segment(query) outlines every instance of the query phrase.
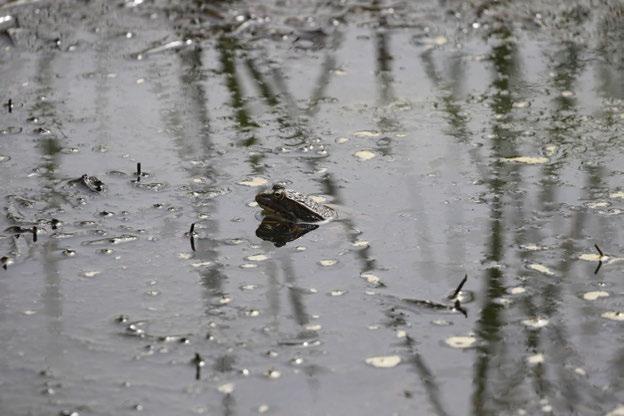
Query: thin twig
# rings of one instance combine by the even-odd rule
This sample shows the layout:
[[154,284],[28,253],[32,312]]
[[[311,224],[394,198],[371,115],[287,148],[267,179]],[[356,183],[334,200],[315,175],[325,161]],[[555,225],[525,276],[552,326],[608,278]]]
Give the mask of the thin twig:
[[604,255],[602,251],[597,244],[594,244],[594,246],[602,258],[603,256],[604,258]]
[[603,263],[600,259],[598,263],[598,264],[595,270],[594,269],[594,274],[597,274],[601,267]]
[[196,251],[195,247],[194,234],[195,223],[192,223],[190,229],[189,234],[192,251]]
[[466,282],[468,277],[466,273],[465,276],[460,283],[455,291],[449,298],[450,299],[454,299],[459,293]]

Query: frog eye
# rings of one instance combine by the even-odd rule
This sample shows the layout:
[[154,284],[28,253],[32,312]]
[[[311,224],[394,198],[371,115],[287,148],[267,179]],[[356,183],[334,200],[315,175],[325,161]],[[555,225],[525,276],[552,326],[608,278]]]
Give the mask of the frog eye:
[[274,191],[274,196],[278,198],[280,200],[282,200],[286,197],[286,193],[284,189],[282,188]]
[[284,190],[285,188],[285,186],[283,184],[279,183],[275,184],[274,184],[272,188],[273,191],[276,192],[280,190]]

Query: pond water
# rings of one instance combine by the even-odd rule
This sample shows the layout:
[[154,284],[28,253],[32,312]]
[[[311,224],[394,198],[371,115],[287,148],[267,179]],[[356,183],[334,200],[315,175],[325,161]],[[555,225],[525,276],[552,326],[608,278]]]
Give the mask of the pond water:
[[[617,1],[524,2],[255,0],[229,2],[0,0],[0,161],[2,214],[0,221],[0,375],[1,415],[237,414],[306,415],[449,415],[624,414],[624,236],[624,37],[624,7]],[[307,229],[288,229],[277,243],[256,236],[262,217],[254,196],[278,181],[335,209],[338,218]],[[468,278],[457,296],[451,296],[466,274]]]

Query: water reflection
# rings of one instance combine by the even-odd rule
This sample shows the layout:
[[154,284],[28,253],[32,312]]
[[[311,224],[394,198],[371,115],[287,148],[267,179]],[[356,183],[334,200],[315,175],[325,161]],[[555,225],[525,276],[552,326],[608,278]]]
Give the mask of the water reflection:
[[[22,81],[26,97],[14,106],[12,124],[23,108],[42,125],[34,136],[9,134],[1,142],[7,193],[21,195],[32,191],[43,204],[14,211],[8,199],[6,222],[23,228],[58,212],[69,225],[94,215],[92,201],[123,214],[96,230],[80,228],[79,236],[105,232],[95,242],[107,244],[129,229],[145,229],[132,238],[144,250],[117,250],[102,266],[111,279],[76,278],[76,270],[103,257],[86,243],[73,261],[60,262],[58,240],[43,236],[34,246],[24,237],[3,240],[3,248],[17,242],[24,247],[21,266],[5,273],[0,317],[10,340],[12,319],[35,332],[21,345],[29,372],[39,366],[38,319],[44,318],[46,365],[65,367],[64,348],[78,343],[88,348],[68,348],[79,368],[108,356],[101,372],[72,392],[69,388],[31,413],[59,413],[58,402],[101,392],[93,411],[124,413],[122,409],[106,409],[107,392],[100,389],[122,377],[138,380],[128,385],[126,397],[140,397],[149,412],[162,402],[163,412],[233,414],[258,409],[287,412],[311,396],[310,412],[351,414],[364,401],[371,413],[493,414],[550,412],[607,414],[615,405],[622,387],[623,350],[610,342],[618,328],[600,318],[603,311],[619,307],[618,263],[608,261],[594,274],[595,264],[576,260],[596,242],[608,253],[618,253],[621,216],[619,133],[622,127],[618,37],[619,6],[541,5],[539,12],[507,2],[464,3],[452,1],[396,4],[377,0],[369,2],[318,2],[295,9],[285,2],[150,3],[137,1],[89,27],[74,30],[73,20],[62,26],[77,32],[79,60],[96,67],[94,111],[79,120],[59,107],[83,108],[73,92],[92,75],[54,73],[59,60],[56,49],[19,52],[35,58],[36,78]],[[325,228],[269,217],[254,221],[254,184],[280,179],[322,195],[338,206],[339,217]],[[91,167],[105,170],[142,152],[169,179],[170,187],[156,195],[109,176],[110,190],[69,196],[58,170]],[[477,294],[466,320],[454,302],[413,299],[413,293],[446,291],[445,270],[459,267],[480,270],[471,284]],[[121,306],[146,317],[142,322],[164,328],[155,332],[189,334],[184,342],[169,342],[167,336],[110,337],[109,320]],[[378,354],[398,354],[405,364],[386,370],[365,367],[364,356]],[[83,316],[70,306],[112,287],[111,295]],[[196,350],[209,364],[198,381],[189,384],[189,362]],[[12,404],[38,393],[41,382],[13,383],[24,394],[3,396]],[[476,343],[461,353],[443,342],[446,337],[468,333]],[[44,280],[28,293],[33,280],[12,278],[30,266],[41,268]],[[136,96],[142,117],[123,115],[122,97]],[[59,376],[59,383],[73,386],[87,378],[70,369]],[[71,138],[81,152],[70,164],[64,163],[64,147]],[[118,141],[130,131],[150,138],[149,145]],[[353,158],[355,150],[374,146],[377,157],[366,161]],[[613,296],[590,301],[578,294],[597,288]],[[62,17],[41,4],[38,24]],[[102,26],[114,33],[135,32],[130,36],[101,37]],[[183,235],[194,222],[193,251]],[[452,312],[448,322],[433,322],[431,315]],[[110,153],[92,151],[91,136]],[[127,79],[143,81],[126,95]],[[140,60],[124,49],[149,52]],[[46,95],[60,100],[37,100],[27,94]],[[372,125],[371,137],[353,134]],[[14,369],[16,364],[3,362],[1,370]],[[139,287],[153,282],[159,291]],[[259,181],[240,181],[250,174]],[[132,45],[119,46],[120,37]]]
[[320,226],[313,224],[303,224],[295,223],[271,217],[265,217],[256,230],[256,236],[266,241],[272,242],[277,247],[282,247],[287,243],[295,240],[312,231],[317,229]]

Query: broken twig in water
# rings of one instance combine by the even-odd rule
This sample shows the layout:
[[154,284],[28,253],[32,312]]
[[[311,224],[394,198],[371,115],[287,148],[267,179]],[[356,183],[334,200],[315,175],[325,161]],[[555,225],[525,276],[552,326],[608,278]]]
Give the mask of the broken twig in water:
[[37,227],[35,226],[34,225],[32,229],[33,237],[33,242],[37,242]]
[[459,299],[456,299],[454,304],[453,308],[461,313],[467,318],[467,310],[461,306]]
[[11,113],[12,113],[13,109],[13,104],[12,99],[9,99],[6,105],[8,109],[8,112]]
[[465,274],[465,276],[460,283],[452,295],[447,298],[452,300],[457,297],[467,280],[467,274]]
[[597,274],[601,267],[603,262],[601,261],[603,260],[599,260],[598,263],[598,264],[595,270],[594,269],[594,274]]
[[601,257],[604,257],[604,255],[602,251],[597,244],[594,244],[594,246],[598,252]]
[[199,353],[195,353],[195,355],[192,361],[196,368],[196,380],[200,380],[201,376],[201,369],[204,365],[205,367],[205,362],[201,356],[200,357]]
[[140,181],[141,175],[141,164],[139,161],[137,164],[137,182]]
[[195,223],[192,223],[190,229],[189,234],[192,251],[196,251],[195,247],[195,243],[194,239],[195,235],[194,233]]

